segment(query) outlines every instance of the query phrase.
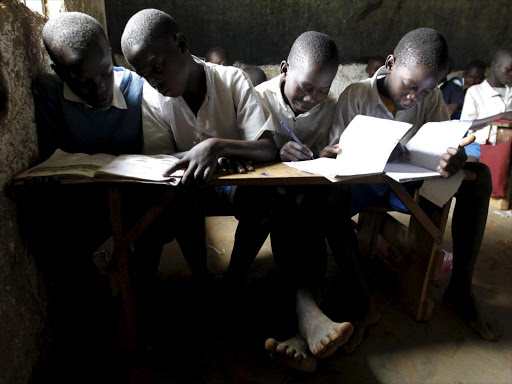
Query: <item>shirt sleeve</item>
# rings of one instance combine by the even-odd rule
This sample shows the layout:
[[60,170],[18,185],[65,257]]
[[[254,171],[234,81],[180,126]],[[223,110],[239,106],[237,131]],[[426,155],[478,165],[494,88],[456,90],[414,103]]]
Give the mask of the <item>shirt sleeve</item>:
[[176,152],[176,147],[169,116],[172,109],[171,101],[159,93],[145,81],[143,86],[142,105],[143,144],[143,153],[148,155],[163,154],[171,154]]
[[472,88],[469,88],[466,93],[462,110],[461,115],[461,120],[474,120],[478,118],[478,105],[474,97]]
[[352,120],[358,114],[360,109],[358,100],[356,96],[354,86],[348,86],[339,97],[334,114],[333,121],[330,132],[329,131],[328,145],[333,145],[338,143],[341,135]]
[[448,109],[442,95],[442,92],[436,87],[431,94],[428,101],[427,108],[425,115],[425,121],[422,123],[445,121],[450,120],[450,117]]
[[269,111],[258,92],[255,90],[246,73],[240,70],[233,78],[232,86],[234,102],[237,113],[237,125],[241,132],[243,140],[257,140],[265,133],[274,134],[273,122]]

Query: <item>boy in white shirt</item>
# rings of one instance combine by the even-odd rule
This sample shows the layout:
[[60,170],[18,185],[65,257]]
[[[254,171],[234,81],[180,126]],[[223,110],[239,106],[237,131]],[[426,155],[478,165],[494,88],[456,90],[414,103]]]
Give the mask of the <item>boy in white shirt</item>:
[[461,114],[461,120],[474,120],[470,130],[476,137],[476,141],[481,144],[485,144],[487,139],[492,143],[496,143],[496,127],[489,133],[490,126],[487,124],[496,119],[512,119],[512,48],[500,48],[495,55],[491,65],[491,73],[488,79],[479,84],[473,86],[468,89],[465,98]]
[[[141,75],[164,96],[155,107],[155,116],[159,117],[160,125],[155,124],[152,130],[145,130],[144,135],[159,136],[161,149],[182,158],[166,174],[170,174],[179,169],[186,169],[181,182],[186,185],[204,183],[210,179],[218,165],[231,163],[240,172],[250,171],[251,166],[244,166],[244,160],[269,161],[274,159],[277,151],[273,137],[273,127],[268,111],[261,102],[248,77],[241,69],[206,63],[191,55],[186,38],[175,21],[166,13],[153,9],[146,9],[135,14],[128,22],[123,33],[121,43],[124,55],[137,72]],[[201,252],[196,253],[194,260],[186,260],[203,276],[207,273],[204,219],[204,211],[199,210],[187,220],[195,221],[195,229],[189,233],[191,242],[201,245]],[[200,207],[203,203],[201,197],[198,202]]]
[[[316,369],[316,357],[327,357],[346,342],[352,332],[352,326],[349,322],[339,323],[331,321],[319,308],[315,299],[315,293],[321,280],[324,276],[326,255],[325,242],[320,223],[321,205],[326,199],[326,189],[319,186],[288,187],[274,188],[239,188],[237,193],[251,204],[252,210],[237,211],[239,222],[227,277],[230,282],[244,279],[258,251],[270,232],[274,258],[284,277],[285,285],[290,288],[290,296],[295,299],[299,330],[297,334],[284,341],[280,342],[272,338],[267,339],[265,347],[278,362],[296,369],[311,372]],[[281,75],[259,85],[256,89],[271,112],[275,130],[274,138],[279,149],[279,161],[298,161],[336,153],[335,148],[326,148],[337,98],[329,92],[338,67],[339,55],[335,42],[328,36],[318,32],[310,31],[302,34],[295,40],[287,59],[281,63]],[[296,142],[281,122],[291,130],[301,143]]]
[[[348,86],[340,97],[334,119],[334,135],[330,140],[336,140],[354,117],[359,114],[411,123],[413,127],[401,141],[401,145],[406,145],[423,124],[433,121],[449,120],[448,110],[443,100],[441,92],[436,86],[440,77],[448,62],[448,48],[445,40],[435,29],[421,28],[410,32],[401,39],[393,53],[387,57],[385,67],[380,69],[373,78]],[[476,181],[464,181],[456,194],[456,204],[452,222],[454,266],[449,285],[444,295],[445,303],[455,308],[462,317],[469,322],[470,326],[485,339],[493,340],[500,334],[493,324],[486,319],[473,294],[472,287],[472,276],[485,229],[488,207],[492,186],[488,167],[481,163],[466,162],[467,157],[462,147],[472,142],[474,138],[470,136],[463,139],[459,148],[448,148],[439,163],[439,174],[446,179],[463,168],[476,173]],[[387,205],[395,209],[404,211],[404,206],[385,184],[351,186],[351,216],[357,213],[364,207],[378,203]]]

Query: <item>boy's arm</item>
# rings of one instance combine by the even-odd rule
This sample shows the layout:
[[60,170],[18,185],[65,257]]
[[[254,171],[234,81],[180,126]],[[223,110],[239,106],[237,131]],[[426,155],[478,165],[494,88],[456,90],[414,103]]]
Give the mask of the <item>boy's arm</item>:
[[142,99],[142,114],[143,136],[143,153],[148,155],[165,154],[171,154],[175,155],[176,150],[174,137],[170,122],[171,120],[169,115],[172,110],[171,100],[163,96],[159,93],[144,80]]
[[320,152],[320,157],[334,157],[341,151],[337,146],[341,135],[348,125],[354,118],[354,117],[360,113],[360,109],[359,102],[352,92],[354,85],[353,85],[346,88],[339,97],[334,113],[331,129],[329,133],[327,146]]
[[204,141],[195,146],[185,154],[183,158],[174,164],[164,175],[170,175],[177,170],[182,169],[186,169],[181,182],[186,185],[194,180],[198,182],[208,181],[212,176],[218,163],[219,158],[224,157],[234,157],[262,162],[271,160],[275,158],[277,152],[277,148],[271,133],[265,131],[258,140],[238,140],[211,138]]
[[58,80],[50,74],[45,74],[38,77],[34,82],[33,87],[33,91],[37,132],[39,156],[39,161],[43,161],[47,159],[54,153],[57,148],[62,147],[60,144],[62,132],[61,125],[63,122],[60,113],[61,109],[59,105],[58,91],[59,92]]

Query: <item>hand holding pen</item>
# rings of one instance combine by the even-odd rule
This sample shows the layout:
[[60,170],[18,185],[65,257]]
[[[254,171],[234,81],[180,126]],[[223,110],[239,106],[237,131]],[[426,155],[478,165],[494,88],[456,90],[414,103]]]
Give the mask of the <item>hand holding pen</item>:
[[280,157],[282,161],[294,161],[309,160],[313,159],[313,154],[311,150],[307,146],[303,145],[297,137],[287,126],[282,120],[281,124],[289,134],[293,140],[288,142],[281,148],[280,153]]

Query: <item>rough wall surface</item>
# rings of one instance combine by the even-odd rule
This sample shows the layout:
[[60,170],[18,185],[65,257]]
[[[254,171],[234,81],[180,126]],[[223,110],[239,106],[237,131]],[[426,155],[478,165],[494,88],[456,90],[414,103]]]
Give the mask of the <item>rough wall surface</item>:
[[372,55],[387,56],[405,33],[419,27],[432,27],[438,29],[448,40],[454,68],[460,69],[470,60],[476,58],[489,60],[491,54],[500,44],[512,42],[512,2],[508,0],[498,0],[483,2],[479,0],[457,0],[435,1],[413,0],[370,0],[362,1],[340,0],[285,0],[281,1],[265,0],[241,0],[237,1],[221,0],[110,0],[105,3],[111,43],[115,53],[120,53],[120,36],[129,17],[139,10],[145,8],[156,8],[170,13],[181,25],[184,32],[189,38],[192,52],[203,57],[211,46],[224,46],[234,59],[253,65],[276,64],[285,58],[294,39],[303,31],[316,30],[329,34],[335,39],[341,52],[341,63],[363,62]]
[[82,0],[63,0],[63,10],[68,12],[72,12],[72,11],[85,13],[93,17],[101,23],[106,32],[107,30],[107,24],[105,14],[105,0],[90,0],[86,1]]
[[41,72],[50,70],[48,59],[42,45],[40,32],[44,21],[43,17],[29,10],[17,0],[0,1],[0,250],[0,384],[10,384],[25,383],[29,380],[45,340],[46,310],[46,301],[44,291],[33,258],[27,252],[19,234],[14,203],[6,195],[5,187],[15,175],[27,168],[36,158],[37,154],[36,132],[31,87],[31,80]]

